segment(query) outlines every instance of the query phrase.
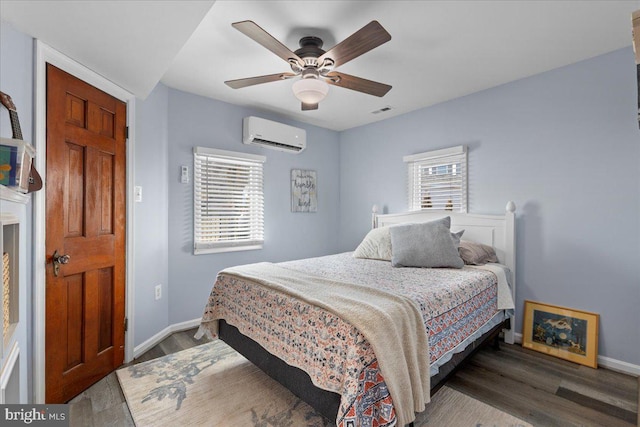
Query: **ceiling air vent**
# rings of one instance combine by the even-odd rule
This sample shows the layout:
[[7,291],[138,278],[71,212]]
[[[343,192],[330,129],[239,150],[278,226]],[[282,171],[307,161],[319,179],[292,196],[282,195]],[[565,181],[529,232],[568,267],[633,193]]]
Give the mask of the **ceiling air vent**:
[[389,111],[393,108],[390,106],[386,106],[382,108],[374,111],[373,110],[372,114],[377,114]]

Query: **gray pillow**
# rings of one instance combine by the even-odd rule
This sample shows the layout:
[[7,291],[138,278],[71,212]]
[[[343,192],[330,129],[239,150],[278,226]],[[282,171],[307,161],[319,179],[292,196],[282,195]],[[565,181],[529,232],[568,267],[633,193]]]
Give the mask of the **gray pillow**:
[[465,230],[464,229],[454,233],[452,232],[451,234],[455,247],[459,247],[461,242],[461,238],[464,233]]
[[458,249],[450,232],[450,216],[437,220],[424,223],[400,225],[390,227],[391,241],[393,250],[392,259],[392,266],[397,267],[445,267],[462,268],[464,263],[459,254]]

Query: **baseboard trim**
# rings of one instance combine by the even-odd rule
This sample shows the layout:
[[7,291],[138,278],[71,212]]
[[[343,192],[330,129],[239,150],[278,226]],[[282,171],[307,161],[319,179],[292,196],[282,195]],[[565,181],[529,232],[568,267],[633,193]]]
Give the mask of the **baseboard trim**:
[[[626,362],[604,356],[600,355],[598,357],[598,365],[601,367],[625,374],[631,375],[636,377],[640,377],[640,365],[637,365]],[[517,332],[514,336],[516,344],[522,344],[522,334]]]
[[521,333],[514,333],[514,340],[515,344],[522,344],[522,339],[523,337]]
[[134,348],[134,359],[147,351],[172,334],[178,332],[196,327],[200,324],[201,318],[197,318],[188,321],[182,322],[168,326]]
[[640,365],[636,365],[626,362],[604,356],[598,356],[598,365],[605,368],[615,371],[635,376],[640,378]]
[[182,331],[196,327],[200,325],[202,319],[200,317],[195,319],[194,319],[187,321],[186,321],[171,325],[170,327],[173,333]]

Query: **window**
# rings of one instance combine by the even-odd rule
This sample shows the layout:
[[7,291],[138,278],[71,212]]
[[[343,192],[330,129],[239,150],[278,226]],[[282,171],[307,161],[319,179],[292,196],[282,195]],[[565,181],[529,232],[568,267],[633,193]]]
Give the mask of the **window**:
[[263,163],[267,159],[263,156],[199,147],[194,147],[194,253],[198,254],[244,250],[261,249],[264,239]]
[[408,164],[409,210],[446,210],[460,212],[467,212],[467,179],[466,175],[467,165],[467,155],[466,146],[458,146],[453,148],[432,151],[404,157],[404,161]]

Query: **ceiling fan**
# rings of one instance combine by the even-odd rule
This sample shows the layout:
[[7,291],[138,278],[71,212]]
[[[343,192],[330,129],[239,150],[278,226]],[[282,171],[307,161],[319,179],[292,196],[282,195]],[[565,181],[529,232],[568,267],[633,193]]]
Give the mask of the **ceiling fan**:
[[323,42],[319,37],[307,36],[299,40],[300,48],[293,52],[251,20],[233,23],[232,26],[290,64],[292,72],[286,72],[241,79],[224,81],[229,87],[236,89],[259,84],[288,79],[301,76],[293,85],[294,94],[302,103],[302,110],[318,110],[318,104],[326,95],[328,91],[328,84],[382,97],[390,90],[391,86],[333,70],[337,67],[385,43],[391,39],[391,35],[376,21],[371,22],[326,52],[322,48]]

